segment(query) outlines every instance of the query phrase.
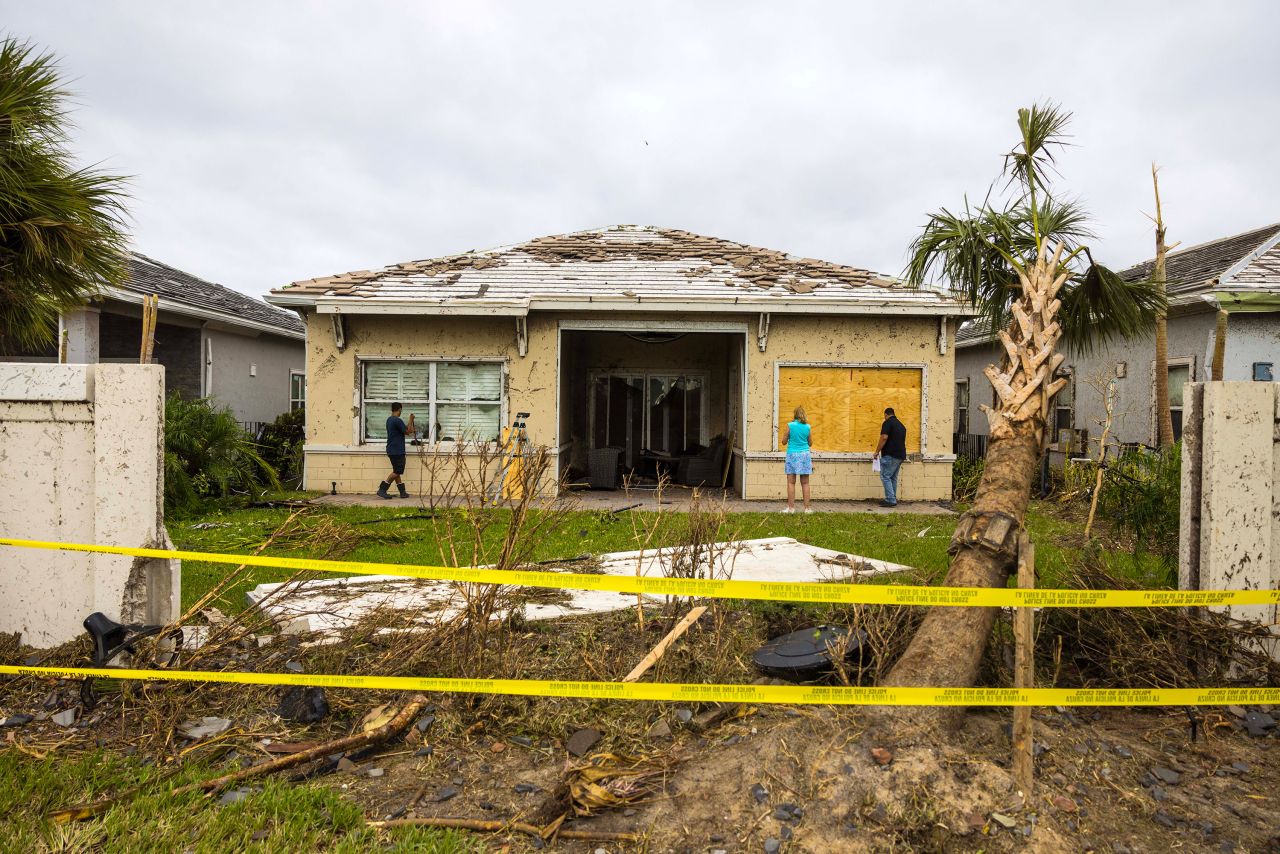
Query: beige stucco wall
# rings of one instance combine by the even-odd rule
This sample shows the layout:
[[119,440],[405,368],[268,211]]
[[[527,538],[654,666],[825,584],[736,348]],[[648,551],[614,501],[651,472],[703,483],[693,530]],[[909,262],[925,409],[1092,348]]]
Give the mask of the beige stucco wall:
[[[534,413],[527,426],[532,445],[556,446],[556,324],[552,319],[532,317],[528,319],[528,356],[518,356],[515,321],[511,318],[439,317],[362,315],[344,317],[346,347],[341,352],[336,348],[330,315],[308,314],[307,359],[308,389],[306,443],[305,488],[327,491],[335,481],[339,492],[372,492],[389,470],[382,442],[361,444],[359,432],[360,403],[359,358],[483,359],[501,360],[506,366],[506,405],[502,416],[505,424],[518,411]],[[415,459],[409,483],[412,491],[431,487],[431,473]],[[443,492],[446,478],[436,477],[437,492]]]
[[[22,539],[149,548],[171,548],[163,524],[163,431],[164,369],[157,365],[64,365],[0,363],[0,532]],[[37,647],[53,646],[83,635],[82,621],[96,610],[119,622],[163,623],[180,615],[180,563],[175,560],[152,560],[113,555],[5,547],[3,551],[4,571],[0,573],[0,632],[20,632],[24,642]]]
[[[748,347],[746,478],[745,498],[776,498],[785,496],[784,453],[774,446],[781,415],[776,412],[776,369],[779,364],[802,362],[856,365],[922,365],[922,460],[909,460],[900,471],[900,495],[904,500],[948,499],[951,491],[954,362],[953,353],[954,322],[948,322],[946,354],[938,352],[939,321],[936,317],[812,316],[773,315],[764,353],[755,346]],[[810,482],[815,498],[864,499],[883,495],[879,475],[871,472],[870,453],[826,453],[819,451],[813,453],[815,470]]]
[[[603,316],[534,314],[527,319],[528,355],[519,357],[513,318],[346,316],[346,350],[336,349],[329,315],[309,314],[306,488],[327,490],[333,481],[340,492],[372,492],[388,467],[381,444],[359,445],[359,358],[495,358],[507,365],[507,393],[504,421],[517,411],[532,412],[528,430],[532,444],[546,446],[554,455],[569,439],[564,430],[573,422],[557,405],[559,321]],[[745,472],[734,470],[747,498],[773,498],[785,494],[781,452],[775,448],[775,366],[780,362],[814,362],[869,365],[920,365],[924,367],[922,415],[925,425],[922,459],[910,461],[902,470],[902,496],[907,499],[934,499],[950,497],[953,364],[950,330],[945,355],[938,351],[938,318],[772,316],[765,353],[758,349],[755,333],[758,315],[730,314],[704,317],[686,316],[676,320],[741,323],[747,329],[746,436],[735,443],[745,456]],[[870,454],[817,454],[813,486],[817,498],[873,498],[881,495],[879,479],[870,472]],[[720,345],[704,352],[712,337],[692,333],[683,339],[692,359],[715,358],[707,368],[722,377],[739,345],[724,346],[727,335],[716,335]],[[563,365],[579,372],[643,357],[654,369],[673,364],[646,344],[614,354],[606,365],[587,355]],[[717,393],[710,402],[709,419],[715,434],[725,427],[726,399]],[[610,315],[610,319],[643,320],[645,315]]]

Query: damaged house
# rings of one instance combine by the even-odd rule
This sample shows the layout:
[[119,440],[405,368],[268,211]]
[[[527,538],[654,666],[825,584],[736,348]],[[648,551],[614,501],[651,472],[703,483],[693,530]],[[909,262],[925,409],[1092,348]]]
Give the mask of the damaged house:
[[[393,400],[415,415],[429,447],[478,455],[519,412],[528,412],[528,439],[550,451],[558,475],[588,475],[595,486],[614,486],[625,473],[651,477],[663,472],[688,485],[730,486],[733,493],[752,500],[785,495],[780,435],[796,405],[805,406],[814,429],[814,495],[821,498],[878,498],[882,488],[870,465],[885,406],[894,406],[909,432],[901,495],[908,500],[951,497],[953,332],[967,308],[946,295],[864,270],[679,231],[641,226],[615,226],[482,251],[293,283],[272,292],[268,301],[303,313],[307,328],[308,408],[305,453],[306,488],[367,493],[385,475],[384,423]],[[428,490],[412,461],[405,479],[411,490]]]

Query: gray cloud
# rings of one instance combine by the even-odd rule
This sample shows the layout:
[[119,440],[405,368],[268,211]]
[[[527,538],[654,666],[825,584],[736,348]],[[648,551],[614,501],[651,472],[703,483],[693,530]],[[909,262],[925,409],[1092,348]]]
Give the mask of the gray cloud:
[[254,295],[292,280],[621,222],[671,226],[897,274],[926,211],[984,193],[1013,139],[1015,109],[1048,97],[1075,111],[1075,147],[1061,160],[1062,188],[1084,199],[1096,217],[1102,258],[1119,267],[1152,255],[1150,162],[1160,162],[1170,239],[1190,244],[1280,220],[1276,140],[1280,117],[1280,53],[1273,49],[1280,9],[1263,0],[1228,4],[1078,3],[1037,14],[1026,4],[958,3],[902,4],[586,3],[351,3],[0,2],[5,30],[57,52],[78,93],[76,152],[83,160],[133,175],[135,243],[142,252]]

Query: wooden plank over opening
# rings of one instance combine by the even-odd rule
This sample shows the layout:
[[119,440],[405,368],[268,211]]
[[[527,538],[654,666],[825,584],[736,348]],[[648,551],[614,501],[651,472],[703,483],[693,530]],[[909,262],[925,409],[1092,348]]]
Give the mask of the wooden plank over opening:
[[873,452],[878,444],[884,409],[891,406],[907,429],[907,452],[919,452],[921,447],[922,370],[918,368],[785,366],[779,368],[778,383],[779,448],[784,448],[781,438],[796,406],[803,406],[813,430],[814,451]]

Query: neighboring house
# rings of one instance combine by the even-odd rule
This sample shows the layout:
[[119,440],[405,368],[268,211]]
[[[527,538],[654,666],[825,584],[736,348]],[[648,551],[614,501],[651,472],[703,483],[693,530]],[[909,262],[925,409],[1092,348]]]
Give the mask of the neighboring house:
[[[1181,436],[1183,384],[1209,379],[1214,342],[1215,316],[1220,305],[1229,312],[1223,380],[1275,381],[1280,357],[1280,224],[1172,252],[1167,257],[1169,391],[1175,436]],[[1154,331],[1139,338],[1115,341],[1088,354],[1067,352],[1061,371],[1071,382],[1056,398],[1052,417],[1056,450],[1074,454],[1086,445],[1094,455],[1104,416],[1103,393],[1109,381],[1115,380],[1115,407],[1111,434],[1118,443],[1155,445]],[[986,365],[999,362],[1000,347],[982,324],[974,320],[962,327],[956,341],[956,426],[958,450],[982,450],[982,439],[988,432],[987,418],[977,407],[991,403],[992,386],[982,372]],[[1118,274],[1128,282],[1150,278],[1154,261],[1145,261]]]
[[[869,463],[886,405],[894,406],[907,425],[915,461],[904,468],[904,498],[935,499],[950,497],[954,321],[969,310],[948,297],[863,270],[677,231],[632,225],[537,239],[514,246],[293,283],[270,294],[269,302],[304,312],[308,330],[306,488],[370,492],[387,471],[383,430],[390,403],[399,399],[419,420],[433,447],[479,454],[475,440],[492,443],[517,412],[529,412],[528,438],[551,453],[558,474],[602,449],[615,448],[625,470],[639,471],[728,444],[732,488],[746,498],[775,498],[786,494],[779,435],[797,404],[807,408],[815,436],[814,495],[821,498],[874,498],[882,492]],[[406,479],[411,489],[430,489],[412,464]]]
[[[145,295],[155,294],[159,297],[153,362],[164,365],[166,392],[179,391],[188,398],[211,397],[232,410],[239,421],[249,424],[272,421],[282,413],[303,405],[305,394],[305,334],[299,317],[220,285],[196,277],[134,252],[130,254],[127,280],[122,286],[106,288],[89,306],[61,317],[58,337],[67,363],[138,362],[141,344],[142,301]],[[58,362],[61,356],[57,342],[44,351],[0,354],[0,361]]]

